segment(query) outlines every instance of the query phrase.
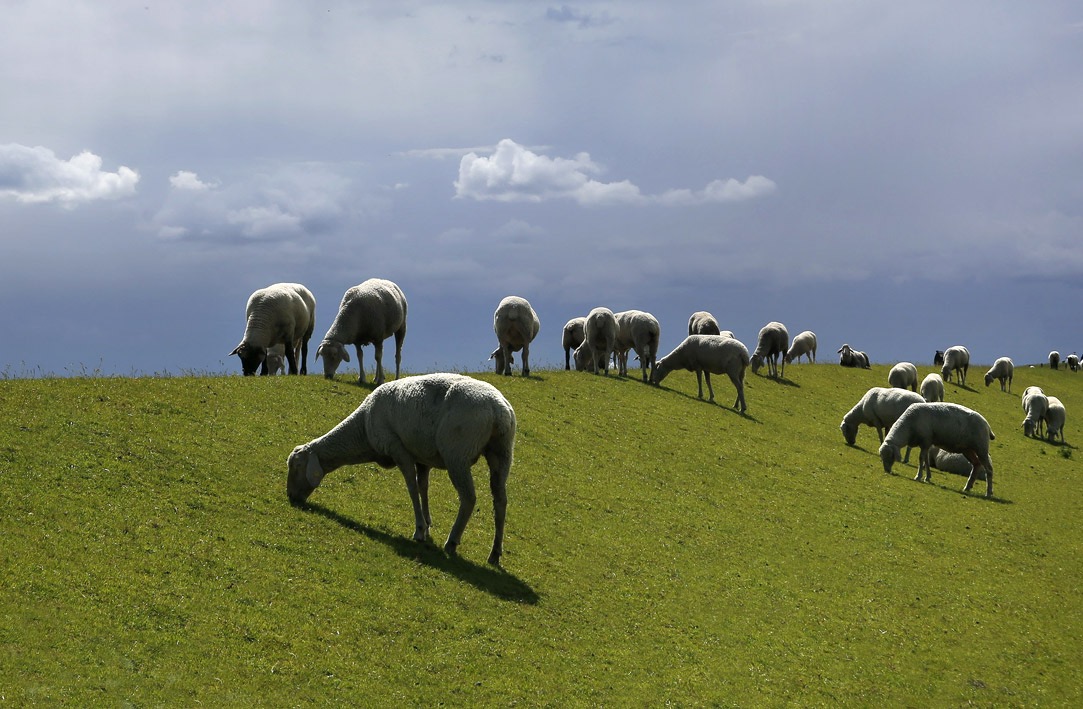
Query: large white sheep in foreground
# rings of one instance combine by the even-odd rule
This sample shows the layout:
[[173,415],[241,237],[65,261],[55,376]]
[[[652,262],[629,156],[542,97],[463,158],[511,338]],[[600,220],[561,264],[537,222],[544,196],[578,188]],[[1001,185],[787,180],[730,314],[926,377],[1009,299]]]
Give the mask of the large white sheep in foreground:
[[838,351],[840,358],[840,365],[844,367],[849,367],[869,369],[871,368],[869,357],[865,352],[853,349],[849,344],[844,344]]
[[888,374],[888,378],[889,386],[902,389],[908,389],[914,392],[918,391],[918,372],[916,366],[909,362],[900,362],[893,366]]
[[690,335],[672,351],[657,361],[656,366],[651,376],[652,383],[659,385],[670,372],[680,369],[695,371],[697,378],[699,399],[703,399],[703,377],[705,376],[709,394],[709,401],[715,401],[710,374],[727,374],[737,391],[737,397],[733,405],[743,413],[747,410],[744,392],[745,371],[749,364],[750,358],[746,346],[735,338],[718,335]]
[[495,373],[511,376],[512,372],[512,353],[522,350],[522,376],[529,376],[529,350],[530,344],[540,331],[540,321],[535,311],[526,299],[516,296],[508,296],[502,299],[494,313],[494,331],[498,340],[498,347],[489,357],[495,360]]
[[652,371],[656,364],[660,335],[660,324],[652,314],[637,310],[628,310],[615,314],[618,330],[615,348],[618,360],[618,375],[627,376],[628,349],[634,349],[639,358],[643,382],[649,381],[648,369]]
[[957,404],[940,402],[935,403],[916,403],[907,408],[887,433],[879,451],[885,472],[890,473],[894,463],[898,458],[902,446],[915,446],[920,449],[918,473],[914,480],[921,480],[923,471],[925,482],[932,480],[929,459],[930,449],[934,445],[948,452],[963,454],[973,465],[963,492],[969,492],[976,478],[977,470],[985,468],[987,485],[986,498],[993,497],[993,469],[989,453],[989,441],[996,439],[986,419],[975,411]]
[[1039,386],[1029,386],[1024,390],[1021,400],[1022,407],[1026,415],[1022,423],[1025,435],[1031,437],[1041,437],[1043,432],[1045,418],[1048,407],[1048,398]]
[[784,378],[785,359],[784,355],[788,351],[790,344],[788,332],[785,326],[779,322],[772,321],[765,325],[758,333],[757,346],[750,359],[752,372],[756,374],[766,361],[768,365],[769,376],[777,379],[780,375],[778,365],[779,358],[782,357],[782,370],[781,374]]
[[295,448],[288,458],[287,495],[293,504],[304,503],[326,474],[342,466],[373,462],[385,468],[398,467],[405,479],[415,514],[414,541],[429,541],[431,521],[428,498],[430,468],[446,469],[459,498],[458,512],[443,549],[454,554],[477,501],[471,467],[482,456],[489,467],[489,485],[493,498],[495,535],[488,561],[497,565],[501,556],[507,503],[506,484],[512,463],[516,429],[516,415],[505,397],[492,385],[463,375],[440,373],[398,379],[375,389],[352,414],[322,436]]
[[688,324],[688,335],[700,334],[705,335],[719,335],[721,332],[720,327],[716,319],[710,312],[704,311],[696,311],[690,316]]
[[994,361],[992,366],[985,375],[984,380],[987,387],[991,384],[993,380],[999,380],[1002,392],[1005,391],[1010,392],[1014,371],[1014,365],[1011,359],[1007,357],[1001,357]]
[[815,333],[811,331],[806,330],[794,337],[789,349],[784,356],[784,363],[792,363],[795,359],[799,361],[801,356],[806,356],[809,362],[815,363],[816,359],[817,341]]
[[326,378],[332,379],[341,361],[351,361],[346,347],[353,344],[357,355],[359,372],[358,384],[363,384],[365,380],[362,345],[374,345],[376,368],[374,384],[379,387],[385,380],[382,358],[384,341],[393,335],[395,339],[395,369],[396,379],[400,376],[402,346],[406,334],[408,305],[405,296],[398,285],[388,280],[373,278],[347,289],[342,299],[336,316],[315,355],[324,359],[324,373]]
[[582,360],[588,364],[588,369],[596,374],[599,369],[604,369],[605,375],[608,376],[610,361],[616,346],[618,327],[616,319],[612,311],[603,307],[598,307],[591,310],[586,319],[584,326],[584,340],[577,350],[575,355],[578,362],[580,357],[579,351],[583,351]]
[[1055,442],[1059,434],[1060,442],[1065,443],[1064,434],[1064,428],[1066,421],[1066,410],[1062,402],[1057,397],[1051,396],[1047,396],[1047,407],[1044,419],[1046,428],[1046,435],[1048,440]]
[[[279,344],[283,345],[289,374],[307,374],[308,343],[314,329],[315,315],[315,298],[305,286],[297,283],[278,283],[256,291],[249,297],[246,308],[246,328],[241,343],[229,354],[240,357],[244,376],[254,375],[258,367],[262,376],[270,373],[266,360],[268,349]],[[298,352],[300,350],[300,367],[298,368]]]
[[944,383],[940,374],[934,372],[928,374],[923,380],[920,386],[919,391],[925,401],[930,403],[944,401],[945,389]]
[[584,339],[584,326],[586,321],[586,317],[577,317],[569,320],[565,325],[562,332],[562,345],[565,355],[565,370],[571,370],[571,355],[582,343]]
[[951,381],[953,372],[957,373],[960,386],[965,386],[967,373],[970,360],[969,352],[965,346],[958,345],[950,347],[944,351],[944,362],[941,370],[941,374],[946,383]]
[[[843,418],[840,427],[847,445],[854,446],[859,428],[862,424],[875,428],[880,444],[884,439],[884,432],[889,429],[909,406],[916,403],[926,403],[920,394],[908,390],[896,388],[871,387]],[[905,460],[909,461],[909,448]]]

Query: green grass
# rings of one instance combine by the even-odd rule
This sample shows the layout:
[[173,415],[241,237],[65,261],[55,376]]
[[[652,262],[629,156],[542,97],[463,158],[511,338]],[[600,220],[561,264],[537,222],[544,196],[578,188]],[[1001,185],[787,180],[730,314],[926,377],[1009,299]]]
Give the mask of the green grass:
[[[845,447],[837,423],[869,386],[886,383],[887,367],[851,371],[833,365],[788,366],[784,383],[748,374],[748,415],[696,400],[693,374],[672,374],[659,390],[634,380],[542,370],[529,379],[477,375],[504,390],[519,420],[502,570],[485,565],[493,526],[482,464],[475,466],[480,502],[455,559],[412,541],[412,513],[401,475],[368,464],[330,474],[303,510],[289,506],[285,496],[285,459],[294,446],[323,433],[357,406],[369,389],[340,379],[231,377],[15,379],[0,382],[0,704],[287,706],[320,703],[367,705],[909,705],[1080,705],[1083,701],[1083,492],[1075,412],[1083,412],[1083,375],[1020,367],[1010,395],[982,385],[983,367],[972,368],[968,390],[948,384],[948,399],[981,411],[994,427],[995,501],[961,494],[964,478],[939,473],[930,485],[913,482],[914,465],[883,474],[873,430],[862,428],[855,448]],[[1069,413],[1066,447],[1023,437],[1019,394],[1031,383],[1062,399]],[[432,482],[434,534],[441,542],[455,514],[455,494],[442,472]],[[733,388],[724,376],[715,381],[719,402],[732,403]]]

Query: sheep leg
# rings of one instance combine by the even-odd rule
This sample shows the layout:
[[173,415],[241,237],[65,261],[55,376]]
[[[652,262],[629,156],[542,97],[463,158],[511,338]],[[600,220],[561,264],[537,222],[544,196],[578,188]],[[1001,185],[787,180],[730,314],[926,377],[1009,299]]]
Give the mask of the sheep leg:
[[713,392],[713,388],[711,384],[711,374],[709,370],[704,370],[704,375],[708,389],[709,395],[708,401],[713,403],[715,401],[715,397]]
[[[286,343],[284,350],[288,365],[288,373],[291,375],[297,375],[298,371],[297,360],[295,351],[291,343]],[[264,359],[261,374],[267,374],[268,372],[266,359]]]
[[358,384],[364,384],[366,380],[363,359],[363,350],[361,345],[358,343],[355,347],[359,370],[359,375]]
[[[423,542],[430,539],[429,526],[426,516],[426,510],[422,506],[418,468],[409,456],[403,455],[395,460],[404,478],[414,510],[415,518],[415,531],[413,537],[415,541]],[[425,478],[426,498],[427,496],[427,473]]]
[[922,480],[923,470],[925,473],[925,480],[928,481],[930,477],[929,468],[929,462],[930,446],[921,446],[919,449],[919,454],[918,471],[914,479],[915,480],[920,482]]
[[383,341],[378,339],[374,343],[376,367],[376,373],[374,382],[375,386],[381,385],[384,381],[384,373],[382,365]]
[[486,460],[490,470],[490,487],[493,500],[494,522],[494,539],[488,563],[498,566],[502,551],[502,542],[504,534],[507,502],[506,483],[511,465],[511,458],[492,451],[485,453]]
[[523,346],[522,353],[522,376],[528,377],[530,373],[529,362],[529,341],[526,341]]
[[567,347],[564,348],[565,354],[565,371],[571,371],[570,361],[571,363],[571,348]]
[[448,468],[449,477],[459,496],[459,510],[455,521],[450,531],[443,549],[449,554],[455,554],[458,545],[476,504],[476,496],[474,484],[469,465],[465,463],[449,463]]
[[395,355],[396,379],[400,378],[401,364],[401,358],[402,348],[406,332],[405,323],[402,328],[395,332]]
[[308,342],[308,339],[302,338],[299,345],[300,367],[300,371],[301,375],[307,375]]
[[697,379],[698,389],[698,397],[701,401],[703,398],[703,383],[702,379],[703,377],[703,373],[701,369],[695,370]]
[[429,498],[428,494],[431,468],[426,465],[416,464],[418,491],[424,520],[426,524],[426,529],[431,528],[432,524],[429,503]]
[[738,408],[741,413],[745,413],[747,408],[745,403],[743,382],[739,376],[734,374],[729,374],[730,379],[737,391],[737,397],[735,400],[733,407]]

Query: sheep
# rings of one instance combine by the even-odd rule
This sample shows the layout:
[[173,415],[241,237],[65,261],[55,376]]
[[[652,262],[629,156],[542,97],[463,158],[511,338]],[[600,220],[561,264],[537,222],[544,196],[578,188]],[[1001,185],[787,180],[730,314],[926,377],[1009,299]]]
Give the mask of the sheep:
[[522,350],[522,376],[529,376],[529,346],[540,330],[540,320],[528,301],[518,296],[507,296],[501,300],[494,314],[494,331],[498,340],[498,347],[489,357],[495,360],[495,373],[511,376],[512,372],[512,353]]
[[840,365],[844,367],[851,367],[868,369],[872,368],[867,354],[863,351],[855,350],[848,344],[844,344],[838,351],[840,358]]
[[358,384],[364,384],[366,380],[363,362],[362,345],[374,345],[376,368],[374,384],[379,387],[385,380],[382,360],[384,340],[395,335],[395,378],[400,377],[402,344],[406,335],[408,306],[406,298],[399,286],[392,281],[376,278],[372,278],[348,289],[344,294],[335,318],[317,350],[316,357],[323,357],[325,378],[332,379],[340,363],[351,361],[345,346],[353,344],[357,355],[359,371]]
[[660,324],[652,314],[637,310],[628,310],[615,314],[618,328],[615,350],[618,360],[618,375],[627,376],[628,349],[634,348],[640,362],[643,382],[648,382],[648,368],[653,371],[656,364],[660,333]]
[[[930,447],[929,462],[932,468],[958,475],[968,476],[973,467],[969,460],[962,454],[945,451],[934,445]],[[976,480],[985,481],[986,477],[984,468],[980,468],[976,476]]]
[[1046,436],[1049,441],[1055,442],[1059,434],[1061,444],[1065,443],[1064,434],[1064,427],[1066,419],[1066,411],[1062,402],[1057,397],[1051,396],[1047,396],[1047,407],[1044,419],[1046,427]]
[[[855,445],[857,433],[861,424],[875,428],[880,442],[884,441],[884,434],[911,404],[925,403],[924,397],[914,392],[897,388],[871,387],[844,417],[839,427],[848,446]],[[909,462],[909,448],[904,461]]]
[[784,363],[790,363],[795,360],[799,361],[801,356],[806,356],[809,362],[815,363],[816,359],[817,342],[815,333],[811,331],[806,330],[794,337],[789,349],[784,356]]
[[889,386],[902,389],[909,389],[916,393],[918,389],[918,374],[916,366],[909,362],[900,362],[892,367],[888,375]]
[[732,339],[736,339],[736,338],[733,332],[729,330],[721,330],[718,334],[723,337],[727,337]]
[[1079,356],[1073,352],[1066,357],[1066,363],[1070,371],[1074,372],[1079,369]]
[[507,399],[492,385],[460,374],[438,373],[396,379],[373,390],[353,413],[323,435],[293,449],[288,458],[287,495],[292,504],[301,506],[321,483],[325,475],[345,465],[373,462],[384,468],[398,467],[405,479],[415,515],[414,541],[430,541],[431,519],[428,498],[430,468],[446,469],[459,498],[458,513],[443,548],[454,555],[477,500],[471,467],[483,455],[489,468],[495,527],[494,541],[487,561],[497,566],[501,556],[507,503],[506,486],[513,460],[517,418]]
[[966,386],[966,377],[969,365],[970,358],[969,351],[964,346],[959,345],[950,347],[944,351],[944,361],[941,371],[941,375],[946,382],[951,382],[952,372],[957,372],[960,386]]
[[[789,348],[790,344],[788,332],[784,325],[778,322],[770,322],[759,331],[756,348],[751,357],[751,368],[754,375],[767,361],[769,377],[779,378],[778,361],[780,356],[785,354]],[[784,378],[785,358],[783,355],[782,374]]]
[[565,355],[565,370],[571,370],[571,354],[575,350],[582,344],[584,337],[584,325],[586,321],[586,317],[576,317],[568,321],[563,328],[562,337],[562,345]]
[[933,363],[934,366],[942,366],[944,363],[944,351],[936,350],[934,354]]
[[1010,393],[1014,370],[1014,365],[1011,359],[1007,357],[999,357],[985,375],[984,380],[987,387],[991,384],[994,379],[999,380],[1002,392],[1006,391]]
[[1029,386],[1024,390],[1021,401],[1022,407],[1027,415],[1022,423],[1025,435],[1031,437],[1041,437],[1044,428],[1043,424],[1048,407],[1048,398],[1039,386]]
[[246,307],[246,328],[241,343],[229,354],[239,356],[244,376],[254,375],[258,367],[261,375],[269,375],[269,368],[266,360],[268,348],[281,343],[284,347],[290,375],[298,374],[297,350],[300,346],[300,374],[307,374],[308,342],[313,332],[315,319],[315,298],[305,286],[297,283],[278,283],[252,292]]
[[919,391],[926,402],[930,403],[944,401],[944,383],[941,375],[934,372],[927,375],[923,380],[920,386]]
[[596,374],[600,368],[604,368],[605,375],[608,376],[610,360],[615,349],[618,332],[618,324],[612,311],[603,307],[597,307],[590,311],[584,325],[584,340],[576,351],[576,358],[580,357],[579,351],[584,350],[583,359],[590,367],[592,372]]
[[275,375],[281,372],[285,372],[285,348],[284,344],[280,343],[267,349],[266,361],[269,375]]
[[712,314],[706,311],[696,311],[690,317],[688,323],[688,335],[700,334],[707,335],[719,335],[721,332],[718,322]]
[[668,354],[658,360],[651,376],[651,382],[658,386],[671,371],[679,369],[694,371],[697,377],[698,397],[703,399],[703,375],[706,379],[710,403],[715,401],[710,374],[727,374],[737,390],[737,397],[733,406],[743,413],[747,410],[744,392],[745,371],[750,361],[747,347],[737,339],[718,335],[690,335]]
[[1048,358],[1049,364],[1052,369],[1057,370],[1059,369],[1060,356],[1059,352],[1054,350],[1049,353]]
[[879,449],[880,456],[886,473],[890,473],[902,446],[916,446],[920,448],[918,473],[914,480],[921,480],[923,470],[925,482],[931,481],[930,449],[933,445],[952,453],[961,453],[970,461],[972,467],[963,491],[970,492],[979,468],[984,468],[986,475],[986,497],[991,498],[993,494],[993,468],[989,454],[989,441],[996,438],[985,418],[975,411],[958,404],[939,402],[935,403],[918,403],[910,406],[891,427]]

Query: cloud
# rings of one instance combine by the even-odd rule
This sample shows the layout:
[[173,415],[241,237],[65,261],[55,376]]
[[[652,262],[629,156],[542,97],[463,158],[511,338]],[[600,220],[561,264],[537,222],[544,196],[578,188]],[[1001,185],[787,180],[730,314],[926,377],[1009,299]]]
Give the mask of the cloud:
[[770,194],[776,189],[775,182],[763,176],[751,176],[743,182],[733,179],[712,181],[703,190],[671,189],[659,195],[645,195],[631,181],[603,182],[593,178],[604,170],[584,151],[571,158],[551,158],[537,153],[508,139],[502,139],[490,157],[483,157],[472,151],[461,158],[458,179],[455,183],[456,197],[507,202],[519,201],[538,202],[554,199],[572,199],[583,205],[642,204],[657,204],[665,206],[688,206],[713,203],[742,201]]
[[122,166],[115,172],[102,171],[102,158],[88,151],[84,151],[66,161],[58,158],[52,150],[40,146],[32,148],[17,144],[0,145],[0,197],[24,203],[59,203],[65,206],[105,199],[115,199],[133,195],[140,176],[132,169]]
[[175,189],[181,190],[202,191],[212,189],[217,186],[217,183],[212,184],[201,181],[195,172],[181,170],[169,178],[171,186]]
[[576,24],[581,28],[587,28],[608,25],[614,21],[606,11],[598,17],[563,4],[560,8],[546,8],[546,19],[551,22]]

